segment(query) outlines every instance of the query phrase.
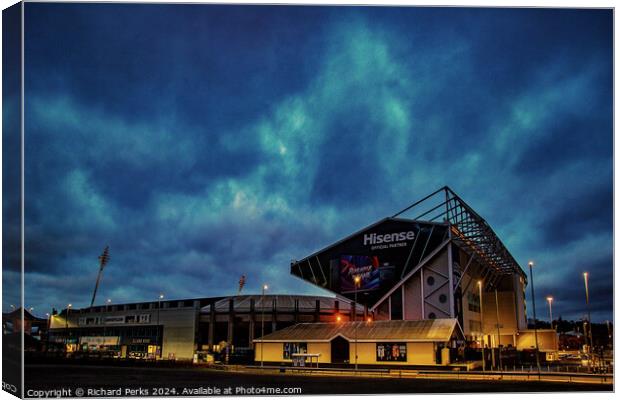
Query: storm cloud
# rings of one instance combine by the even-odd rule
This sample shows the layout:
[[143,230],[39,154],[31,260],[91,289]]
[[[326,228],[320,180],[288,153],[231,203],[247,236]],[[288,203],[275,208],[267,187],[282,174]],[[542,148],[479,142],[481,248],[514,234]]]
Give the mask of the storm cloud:
[[612,11],[604,10],[503,9],[82,4],[26,4],[26,9],[26,172],[26,305],[42,313],[70,302],[77,307],[88,305],[97,273],[97,256],[110,244],[111,258],[100,286],[99,301],[110,297],[115,303],[154,300],[161,291],[170,299],[235,294],[239,275],[247,275],[247,292],[256,292],[267,281],[275,293],[325,293],[289,275],[289,263],[401,208],[447,184],[491,224],[520,264],[535,259],[538,315],[544,315],[544,297],[551,293],[556,300],[554,314],[579,319],[584,312],[582,271],[590,271],[596,319],[612,318]]

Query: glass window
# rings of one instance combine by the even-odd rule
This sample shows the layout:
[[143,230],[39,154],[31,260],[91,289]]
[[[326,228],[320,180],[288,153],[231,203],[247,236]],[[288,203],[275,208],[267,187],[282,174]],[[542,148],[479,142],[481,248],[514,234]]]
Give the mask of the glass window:
[[307,353],[307,343],[302,343],[297,342],[293,343],[283,343],[283,359],[291,359],[291,355],[293,354],[302,353]]
[[468,307],[469,311],[480,313],[480,299],[479,295],[471,292],[467,292],[467,297]]
[[470,331],[477,332],[481,332],[481,325],[480,321],[473,320],[469,320],[469,323]]

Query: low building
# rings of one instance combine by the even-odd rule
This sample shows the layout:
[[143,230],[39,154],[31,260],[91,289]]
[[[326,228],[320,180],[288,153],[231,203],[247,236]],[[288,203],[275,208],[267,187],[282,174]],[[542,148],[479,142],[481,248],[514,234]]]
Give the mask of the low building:
[[172,300],[98,306],[79,309],[68,308],[50,318],[49,340],[51,345],[61,345],[66,352],[86,351],[110,352],[113,357],[128,358],[192,359],[196,347],[195,340],[198,327],[198,319],[201,307],[220,298],[203,298],[198,299]]
[[[80,351],[107,353],[113,357],[126,358],[192,360],[197,351],[220,351],[222,347],[241,348],[253,347],[253,338],[302,322],[349,321],[352,317],[354,309],[348,300],[334,297],[274,294],[270,295],[243,295],[239,296],[157,301],[125,304],[112,304],[78,309],[68,308],[50,317],[49,345],[70,353]],[[363,318],[364,309],[358,306],[358,317]]]
[[255,340],[255,362],[270,364],[292,363],[295,358],[304,353],[320,364],[354,364],[357,354],[357,364],[362,366],[393,365],[425,366],[446,365],[450,363],[450,348],[452,343],[463,338],[463,334],[455,318],[411,321],[365,321],[334,323],[301,323],[275,332]]

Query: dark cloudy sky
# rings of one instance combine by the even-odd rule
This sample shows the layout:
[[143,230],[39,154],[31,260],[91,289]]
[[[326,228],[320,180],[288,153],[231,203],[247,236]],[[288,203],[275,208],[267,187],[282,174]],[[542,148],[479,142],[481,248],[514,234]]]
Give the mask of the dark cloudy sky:
[[210,6],[200,5],[26,4],[26,277],[26,304],[42,313],[70,302],[77,307],[89,304],[97,270],[97,257],[108,243],[112,259],[105,271],[98,298],[122,302],[153,300],[162,291],[168,299],[235,294],[240,274],[247,274],[246,292],[258,292],[262,282],[269,283],[274,293],[325,293],[289,275],[289,263],[395,211],[446,184],[486,218],[523,268],[534,258],[538,316],[546,319],[545,296],[555,296],[554,315],[579,319],[585,312],[582,271],[589,270],[594,320],[611,319],[613,287],[612,204],[612,11],[600,10]]

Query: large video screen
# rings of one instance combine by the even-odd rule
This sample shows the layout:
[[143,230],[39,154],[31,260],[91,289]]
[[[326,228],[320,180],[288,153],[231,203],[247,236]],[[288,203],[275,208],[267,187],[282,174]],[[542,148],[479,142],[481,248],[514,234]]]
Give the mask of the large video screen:
[[357,289],[363,291],[374,290],[379,289],[381,280],[379,258],[376,256],[345,255],[340,257],[340,288],[342,293],[350,292],[354,292],[356,289],[354,280],[357,275],[361,278],[360,283]]

